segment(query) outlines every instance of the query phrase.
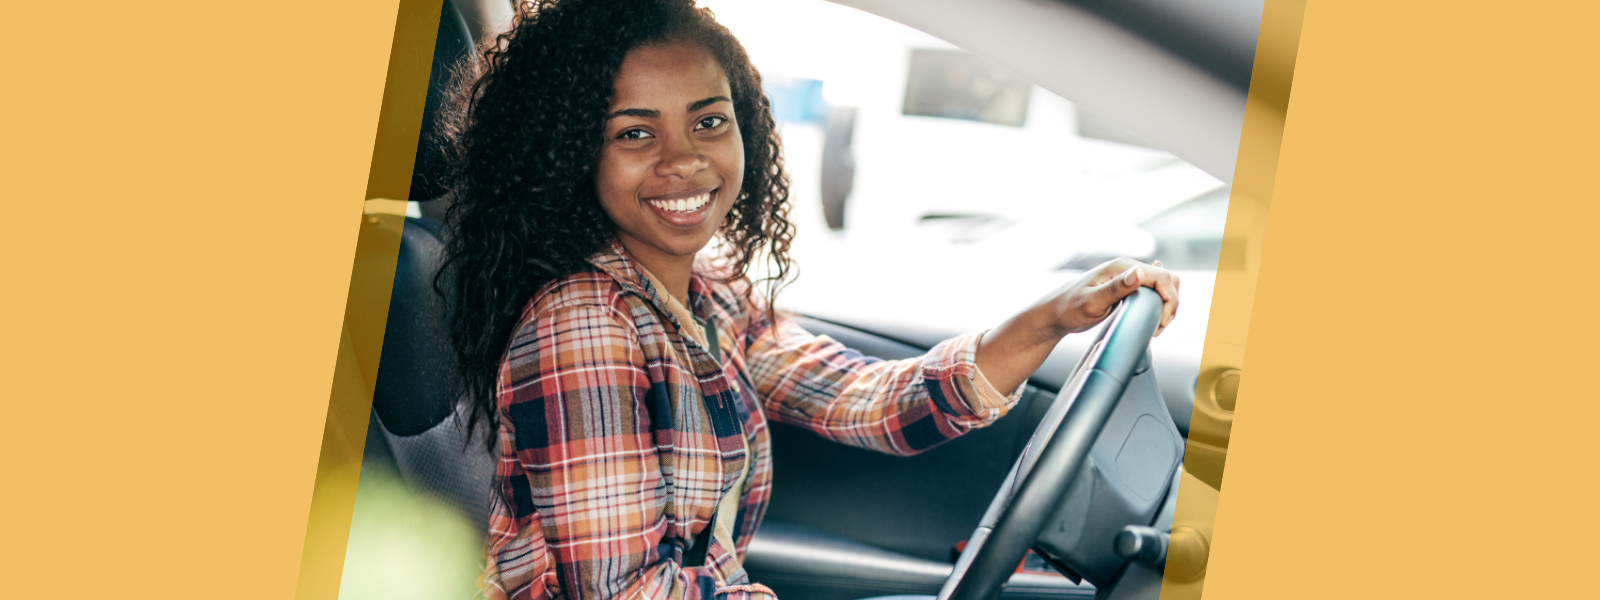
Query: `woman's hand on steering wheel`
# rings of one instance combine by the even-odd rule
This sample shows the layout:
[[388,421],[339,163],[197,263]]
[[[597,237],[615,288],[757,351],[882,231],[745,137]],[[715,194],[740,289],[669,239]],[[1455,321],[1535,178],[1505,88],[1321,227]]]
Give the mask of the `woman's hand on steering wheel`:
[[1179,304],[1179,277],[1161,267],[1160,261],[1144,264],[1129,258],[1118,258],[1095,267],[1053,293],[1046,302],[1055,309],[1057,327],[1065,334],[1082,332],[1093,328],[1107,317],[1118,302],[1141,286],[1153,288],[1164,299],[1162,316],[1156,335],[1160,334],[1176,315]]
[[980,370],[995,389],[1008,395],[1040,366],[1061,339],[1069,334],[1090,330],[1107,318],[1119,301],[1141,287],[1152,287],[1163,299],[1163,309],[1157,335],[1171,322],[1178,310],[1179,277],[1160,266],[1159,260],[1154,265],[1141,263],[1129,258],[1118,258],[1095,267],[985,334],[976,352],[976,361]]

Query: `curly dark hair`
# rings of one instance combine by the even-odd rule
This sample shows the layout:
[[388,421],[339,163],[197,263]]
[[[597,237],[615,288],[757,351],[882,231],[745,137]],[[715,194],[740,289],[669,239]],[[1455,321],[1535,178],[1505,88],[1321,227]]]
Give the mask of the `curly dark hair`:
[[455,396],[469,406],[468,432],[482,424],[490,433],[497,425],[496,381],[501,360],[526,303],[541,286],[586,268],[587,259],[609,245],[616,227],[601,209],[594,180],[615,79],[627,52],[642,45],[686,41],[702,44],[725,70],[745,151],[744,183],[718,235],[723,240],[719,277],[729,281],[747,278],[751,266],[765,260],[772,266],[764,278],[767,310],[792,271],[789,249],[795,231],[788,217],[788,180],[783,168],[777,129],[758,73],[740,42],[705,9],[697,9],[691,0],[546,0],[521,5],[513,29],[484,47],[478,64],[458,69],[459,88],[446,111],[442,132],[452,170],[448,182],[453,199],[444,219],[447,259],[434,284],[437,292],[454,291],[449,326],[456,361]]

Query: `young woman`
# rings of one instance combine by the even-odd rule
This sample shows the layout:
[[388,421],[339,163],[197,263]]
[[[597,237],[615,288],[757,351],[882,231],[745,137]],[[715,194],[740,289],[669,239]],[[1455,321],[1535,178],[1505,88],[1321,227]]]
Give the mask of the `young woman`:
[[[758,75],[737,40],[689,0],[549,0],[523,9],[513,30],[485,53],[481,71],[463,95],[453,133],[455,203],[447,215],[450,280],[457,298],[452,325],[462,392],[499,455],[483,589],[492,598],[767,598],[772,592],[747,578],[740,561],[767,503],[770,475],[769,418],[805,427],[831,440],[900,455],[919,452],[1004,416],[1024,381],[1065,334],[1091,329],[1123,297],[1142,285],[1156,288],[1167,301],[1163,327],[1176,312],[1178,280],[1158,267],[1123,259],[1103,265],[994,328],[945,341],[917,360],[881,362],[805,332],[769,303],[790,268],[787,189],[777,133]],[[761,260],[777,275],[753,284],[746,275]],[[716,238],[713,260],[702,256]]]

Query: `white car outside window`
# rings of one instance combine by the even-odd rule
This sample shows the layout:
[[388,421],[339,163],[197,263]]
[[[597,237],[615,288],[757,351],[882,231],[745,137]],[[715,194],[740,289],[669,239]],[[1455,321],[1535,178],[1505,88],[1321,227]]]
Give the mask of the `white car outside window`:
[[[781,123],[798,235],[792,253],[803,275],[780,296],[780,306],[797,312],[847,322],[968,328],[990,327],[1090,266],[1116,256],[1167,260],[1184,277],[1184,312],[1197,317],[1179,321],[1158,341],[1198,359],[1216,264],[1228,189],[1214,177],[1162,150],[1100,138],[1138,139],[1080,111],[1068,101],[933,36],[873,15],[819,0],[702,0],[743,42],[768,83]],[[831,228],[823,208],[827,186],[850,190]],[[839,115],[854,116],[846,131],[847,151],[840,155]],[[836,168],[823,180],[828,162],[854,167],[843,183]]]

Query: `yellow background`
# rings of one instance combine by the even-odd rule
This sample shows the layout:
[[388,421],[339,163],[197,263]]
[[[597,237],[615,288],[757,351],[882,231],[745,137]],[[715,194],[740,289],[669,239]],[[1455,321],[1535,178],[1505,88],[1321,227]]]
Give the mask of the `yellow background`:
[[2,215],[3,393],[0,598],[289,598],[293,596],[387,67],[397,1],[341,0],[335,2],[11,3],[5,15]]
[[1597,598],[1595,519],[1600,429],[1595,313],[1596,187],[1598,15],[1591,3],[1307,1],[1252,318],[1204,598]]
[[[1,42],[6,63],[3,142],[4,235],[0,235],[3,516],[0,597],[288,598],[293,594],[397,6],[396,1],[23,4],[9,7]],[[1593,596],[1597,408],[1593,265],[1588,252],[1596,220],[1596,12],[1586,4],[1414,3],[1308,1],[1245,357],[1245,371],[1205,592],[1208,598]]]

